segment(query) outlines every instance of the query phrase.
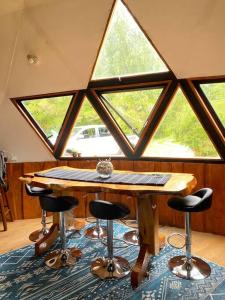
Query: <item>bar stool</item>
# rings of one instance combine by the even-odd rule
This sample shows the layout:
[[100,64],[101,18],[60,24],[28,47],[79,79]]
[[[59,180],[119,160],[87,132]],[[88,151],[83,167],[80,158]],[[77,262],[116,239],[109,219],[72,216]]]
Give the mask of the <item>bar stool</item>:
[[61,249],[58,249],[51,252],[46,256],[45,261],[46,265],[51,268],[56,269],[67,266],[71,266],[75,264],[77,260],[81,257],[82,253],[80,250],[74,247],[72,248],[66,248],[65,222],[64,216],[64,212],[70,210],[78,205],[79,201],[75,197],[69,196],[61,196],[57,197],[53,195],[44,195],[40,197],[40,204],[42,209],[48,212],[59,212],[59,223],[61,242],[62,244]]
[[[127,232],[123,235],[123,239],[126,243],[134,245],[139,245],[139,233],[138,229],[134,230],[134,229]],[[136,203],[136,221],[138,225],[138,208]]]
[[99,200],[95,200],[90,202],[90,211],[93,216],[99,219],[107,220],[107,245],[108,253],[107,257],[102,257],[98,258],[92,262],[91,267],[91,272],[96,275],[102,279],[111,278],[121,278],[129,274],[130,270],[130,266],[128,261],[124,258],[117,256],[113,256],[113,220],[120,219],[126,217],[130,213],[129,209],[125,206],[119,203],[112,203],[107,201]]
[[[106,228],[105,226],[101,226],[100,221],[97,217],[95,225],[92,226],[87,228],[85,231],[84,236],[87,238],[94,239],[101,239],[106,237],[107,235]],[[99,194],[97,193],[95,193],[95,200],[98,200],[99,198]]]
[[7,196],[7,191],[8,193],[9,187],[8,182],[0,178],[0,213],[2,217],[2,219],[4,231],[7,231],[7,215],[9,215],[12,222],[14,221],[14,217],[10,203]]
[[209,188],[202,188],[196,192],[191,195],[184,197],[174,197],[168,200],[168,206],[173,209],[185,212],[185,235],[186,255],[173,257],[169,260],[168,265],[171,272],[177,276],[186,279],[203,279],[209,276],[211,272],[210,266],[200,258],[193,257],[191,253],[191,213],[196,212],[201,212],[206,210],[211,207],[213,191]]
[[[29,239],[34,242],[42,238],[49,233],[49,229],[47,228],[46,217],[46,211],[42,209],[42,217],[41,225],[42,223],[42,228],[33,232],[29,235]],[[29,196],[36,197],[41,197],[39,196],[50,194],[54,192],[50,189],[43,188],[31,186],[29,184],[25,184],[25,188],[26,192]]]

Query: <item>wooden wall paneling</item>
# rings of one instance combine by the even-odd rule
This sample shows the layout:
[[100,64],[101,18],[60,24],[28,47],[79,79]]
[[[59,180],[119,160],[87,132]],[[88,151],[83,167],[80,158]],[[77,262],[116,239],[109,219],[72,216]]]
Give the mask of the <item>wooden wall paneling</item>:
[[43,162],[42,166],[41,167],[42,169],[40,170],[44,170],[56,167],[58,166],[57,161],[51,161],[47,162]]
[[[192,163],[184,163],[184,172],[187,173],[191,173],[196,177],[197,181],[197,185],[194,190],[193,192],[196,191],[201,188],[205,187],[205,164],[200,163],[196,164]],[[206,219],[208,215],[208,211],[205,212],[193,213],[191,217],[191,225],[193,230],[202,231],[204,231],[205,227],[205,219]]]
[[[135,220],[136,218],[136,197],[132,197],[127,195],[119,195],[118,193],[117,197],[117,201],[119,201],[125,205],[126,205],[129,207],[130,211],[130,213],[128,217],[126,218]],[[114,168],[118,170],[134,171],[134,162],[130,160],[118,160],[117,162],[117,166]],[[115,162],[114,163],[115,165]]]
[[149,161],[134,161],[134,171],[137,172],[154,172],[155,168],[154,170],[154,164],[156,163]]
[[[86,193],[82,192],[73,192],[74,197],[76,197],[79,201],[79,206],[74,209],[74,213],[75,217],[80,217],[78,218],[85,217],[86,217],[86,211],[87,201],[87,197]],[[69,167],[78,168],[84,168],[84,166],[83,161],[66,161],[66,162]]]
[[[41,210],[38,197],[32,197],[27,195],[24,185],[23,186],[22,194],[23,196],[23,213],[24,219],[35,218],[41,217]],[[23,163],[23,171],[22,173],[24,174],[38,171],[43,170],[44,163],[42,162],[29,162],[27,163]]]
[[67,166],[68,165],[68,161],[64,160],[57,160],[57,167],[63,166]]
[[[148,161],[134,161],[133,164],[133,171],[138,172],[154,172],[154,162]],[[135,199],[137,198],[133,199],[133,207],[135,217],[137,213],[136,211],[137,207],[136,202],[137,200]]]
[[[174,218],[173,223],[174,225],[172,226],[176,226],[179,227],[184,228],[184,214],[181,212],[173,210],[169,208],[168,209],[173,211],[173,216]],[[181,173],[185,172],[183,171],[184,167],[184,163],[180,162],[174,162],[172,163],[171,164],[171,172]],[[168,198],[169,200],[169,197]]]
[[[166,195],[159,195],[157,197],[159,209],[159,221],[160,225],[165,225],[170,224],[174,225],[175,223],[175,221],[174,212],[169,209],[167,205],[168,196]],[[171,172],[171,169],[172,167],[170,162],[155,162],[154,167],[154,171],[157,172]]]
[[206,187],[212,188],[214,192],[213,196],[212,207],[208,210],[207,217],[205,220],[205,231],[225,235],[225,186],[224,188],[225,180],[225,164],[207,164],[205,167],[205,183]]
[[23,190],[22,184],[19,180],[18,178],[22,175],[23,171],[23,164],[21,163],[7,163],[7,171],[9,186],[9,190],[7,193],[8,199],[13,211],[14,218],[17,220],[18,219],[22,219],[24,218],[23,211],[23,207],[22,188]]

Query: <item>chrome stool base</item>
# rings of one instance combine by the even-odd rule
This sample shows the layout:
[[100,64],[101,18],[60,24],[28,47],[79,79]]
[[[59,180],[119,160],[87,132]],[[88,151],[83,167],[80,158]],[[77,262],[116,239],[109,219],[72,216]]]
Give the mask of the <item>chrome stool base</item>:
[[134,230],[126,232],[123,236],[123,239],[126,243],[135,245],[139,245],[139,241],[138,234],[137,230]]
[[195,257],[192,257],[190,261],[188,263],[186,256],[177,256],[172,258],[171,258],[168,263],[169,268],[172,273],[177,276],[184,279],[193,280],[198,280],[203,279],[209,276],[211,272],[211,269],[209,265],[205,262],[199,258]]
[[101,258],[97,258],[96,260],[92,262],[91,267],[91,272],[95,275],[96,275],[102,279],[113,278],[122,278],[126,276],[130,273],[130,266],[128,261],[121,257],[115,256],[111,259],[106,257]]
[[29,235],[29,240],[33,242],[35,242],[41,239],[46,235],[49,233],[49,229],[47,228],[43,229],[40,229],[33,232]]
[[59,249],[52,252],[48,254],[45,258],[45,264],[49,267],[53,269],[59,269],[62,267],[68,266],[69,267],[75,265],[76,262],[78,261],[82,254],[81,250],[80,250],[76,248],[70,248],[63,250],[64,249]]
[[98,228],[97,226],[93,226],[91,227],[86,229],[84,235],[86,238],[95,239],[101,239],[107,237],[107,230],[105,226],[101,226]]

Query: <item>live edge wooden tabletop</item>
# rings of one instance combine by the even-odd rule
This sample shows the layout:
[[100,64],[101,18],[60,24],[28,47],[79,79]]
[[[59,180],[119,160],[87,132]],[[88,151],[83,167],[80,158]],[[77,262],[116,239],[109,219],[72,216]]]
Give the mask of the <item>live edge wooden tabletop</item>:
[[[33,174],[35,173],[28,173],[23,176],[25,177],[20,177],[20,180],[31,184],[35,186],[46,187],[52,188],[54,190],[73,190],[89,192],[107,191],[108,192],[130,194],[135,196],[142,194],[179,194],[184,195],[190,193],[196,184],[196,179],[192,174],[182,173],[173,173],[165,172],[167,173],[157,172],[143,172],[121,171],[113,171],[118,173],[145,174],[170,174],[172,175],[168,182],[163,186],[143,185],[123,184],[99,183],[76,181],[65,180],[61,179],[57,179],[42,177],[38,177]],[[58,167],[38,172],[39,173],[43,173],[47,171],[60,169],[69,170],[81,170],[65,166],[64,166],[62,167]],[[81,169],[84,170],[95,171],[90,169]]]
[[[150,174],[171,174],[171,177],[167,183],[163,186],[120,184],[97,183],[76,181],[65,180],[41,177],[36,176],[32,173],[26,174],[19,179],[34,186],[44,187],[48,187],[57,192],[65,193],[72,190],[90,192],[100,192],[117,193],[135,196],[137,198],[139,237],[140,248],[138,257],[134,267],[133,268],[131,274],[131,284],[133,288],[137,287],[146,275],[150,256],[158,253],[161,245],[163,244],[164,238],[159,236],[159,221],[157,200],[156,195],[162,194],[181,195],[186,195],[190,193],[197,184],[196,178],[191,174],[184,173],[138,172],[137,173]],[[76,170],[76,169],[65,166],[42,171],[43,172],[49,171],[55,169],[61,169]],[[113,171],[116,172],[136,173],[131,171]]]

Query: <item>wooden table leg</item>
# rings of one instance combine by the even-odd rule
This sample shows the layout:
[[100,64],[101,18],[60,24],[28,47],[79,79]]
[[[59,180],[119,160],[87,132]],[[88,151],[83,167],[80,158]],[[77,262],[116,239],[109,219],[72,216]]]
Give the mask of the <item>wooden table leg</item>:
[[[159,231],[159,220],[157,202],[155,195],[142,196],[137,197],[138,211],[138,219],[139,233],[140,249],[138,257],[134,267],[133,267],[131,275],[131,284],[133,289],[137,288],[140,283],[144,278],[147,274],[147,269],[151,254],[152,255],[156,255],[159,251],[160,246]],[[163,238],[161,238],[161,243],[163,243]]]

